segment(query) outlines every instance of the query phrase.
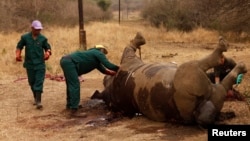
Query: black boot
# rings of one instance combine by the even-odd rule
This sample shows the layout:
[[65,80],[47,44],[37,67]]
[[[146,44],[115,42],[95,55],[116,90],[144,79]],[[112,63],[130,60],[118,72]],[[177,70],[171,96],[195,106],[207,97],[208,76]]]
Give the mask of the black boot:
[[33,91],[34,101],[33,105],[36,105],[37,101],[36,103],[36,93],[34,92]]
[[37,107],[35,108],[39,109],[43,108],[42,104],[41,103],[41,93],[39,92],[40,93],[36,93],[36,105]]

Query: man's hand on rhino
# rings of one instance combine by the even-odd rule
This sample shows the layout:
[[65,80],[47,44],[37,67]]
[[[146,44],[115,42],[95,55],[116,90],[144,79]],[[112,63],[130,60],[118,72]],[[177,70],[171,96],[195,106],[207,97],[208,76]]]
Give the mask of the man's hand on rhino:
[[116,74],[116,72],[111,70],[106,69],[106,70],[105,74],[109,75],[113,75],[112,76]]

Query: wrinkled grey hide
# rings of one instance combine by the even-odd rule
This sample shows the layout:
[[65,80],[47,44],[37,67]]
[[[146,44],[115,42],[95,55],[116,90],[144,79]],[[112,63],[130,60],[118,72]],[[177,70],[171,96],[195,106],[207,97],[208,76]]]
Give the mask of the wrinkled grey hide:
[[206,74],[207,70],[219,64],[219,61],[222,53],[226,51],[228,46],[226,41],[220,38],[218,47],[209,55],[199,60],[195,60],[186,62],[177,67],[175,64],[169,63],[160,64],[158,63],[147,64],[143,62],[135,55],[136,49],[129,45],[124,50],[120,69],[116,76],[106,76],[104,79],[104,83],[105,89],[100,93],[97,92],[91,97],[94,98],[98,97],[103,99],[111,109],[121,112],[132,117],[136,113],[141,113],[150,119],[157,121],[168,121],[173,120],[185,123],[197,123],[203,125],[211,124],[214,123],[216,118],[219,114],[225,99],[226,93],[235,82],[238,73],[247,73],[246,67],[244,63],[238,63],[235,67],[221,83],[216,85],[211,83]]

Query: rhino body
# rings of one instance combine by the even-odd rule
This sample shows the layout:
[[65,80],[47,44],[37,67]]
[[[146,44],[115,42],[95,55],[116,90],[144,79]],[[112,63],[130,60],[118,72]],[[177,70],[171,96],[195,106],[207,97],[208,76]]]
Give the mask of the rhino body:
[[[130,72],[126,71],[120,70],[113,80],[112,87],[112,93],[110,98],[113,107],[119,107],[122,112],[132,117],[135,113],[141,113],[149,118],[153,120],[160,121],[164,121],[167,119],[172,118],[177,115],[177,111],[173,99],[173,95],[175,90],[173,88],[173,80],[177,67],[175,64],[168,63],[166,64],[145,64],[141,66]],[[172,112],[174,114],[168,114]]]
[[119,71],[115,76],[105,76],[104,81],[105,89],[100,93],[97,92],[91,97],[94,98],[98,97],[103,99],[112,110],[121,112],[129,116],[133,116],[137,113],[141,113],[150,119],[157,121],[177,121],[183,123],[197,123],[202,125],[213,124],[219,114],[224,102],[227,91],[233,85],[238,74],[247,72],[246,67],[244,63],[238,63],[235,67],[221,83],[216,85],[210,81],[206,74],[206,70],[219,64],[220,57],[223,52],[227,50],[227,46],[224,44],[218,46],[211,54],[199,60],[189,61],[178,66],[176,64],[168,63],[161,64],[155,63],[146,64],[138,57],[134,54],[136,50],[132,45],[125,47]]

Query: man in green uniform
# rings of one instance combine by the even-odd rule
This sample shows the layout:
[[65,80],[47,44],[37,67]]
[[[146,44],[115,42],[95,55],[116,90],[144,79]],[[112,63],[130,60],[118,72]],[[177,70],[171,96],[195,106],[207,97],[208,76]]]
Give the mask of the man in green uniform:
[[31,28],[31,32],[22,35],[20,40],[17,44],[16,49],[16,61],[17,61],[21,62],[22,60],[21,52],[25,45],[25,56],[23,65],[26,70],[28,78],[28,82],[33,93],[34,98],[37,109],[41,109],[43,107],[41,103],[41,96],[43,92],[43,87],[45,76],[45,61],[48,60],[51,54],[51,47],[46,37],[40,33],[43,28],[41,22],[35,19],[32,23]]
[[[213,72],[209,73],[208,72],[208,76],[212,83],[219,84],[227,75],[236,65],[236,62],[231,58],[225,57],[223,54],[221,58],[221,63],[220,65],[213,68]],[[233,88],[230,88],[232,89],[228,91],[228,95],[227,96],[228,98],[233,97],[234,97],[239,100],[243,100],[243,98],[239,92]],[[239,84],[240,82],[236,81],[238,82],[235,82],[235,84]]]
[[210,79],[212,82],[213,83],[217,84],[220,83],[221,79],[222,81],[226,75],[236,66],[236,62],[233,59],[229,58],[228,58],[223,55],[221,58],[221,63],[220,65],[213,68],[214,69],[212,73],[208,73],[208,75]]
[[63,70],[66,82],[66,92],[67,96],[66,101],[66,109],[70,110],[70,114],[71,116],[80,117],[86,117],[86,113],[79,113],[78,111],[80,99],[80,83],[78,77],[79,76],[83,74],[89,73],[91,71],[95,69],[98,69],[101,73],[109,75],[115,75],[119,68],[120,67],[116,65],[109,62],[105,55],[106,54],[108,53],[106,49],[103,45],[96,45],[96,46],[85,51],[77,51],[70,54],[62,57],[60,61],[60,63],[62,70]]

